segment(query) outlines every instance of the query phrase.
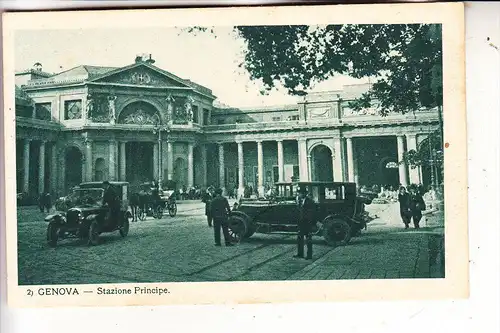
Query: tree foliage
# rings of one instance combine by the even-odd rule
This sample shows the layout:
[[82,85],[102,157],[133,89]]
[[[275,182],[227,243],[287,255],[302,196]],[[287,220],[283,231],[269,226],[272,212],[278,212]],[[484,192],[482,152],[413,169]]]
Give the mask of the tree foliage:
[[336,75],[348,75],[355,78],[373,77],[375,81],[370,91],[351,103],[353,108],[358,109],[369,107],[373,100],[377,100],[378,109],[383,116],[391,112],[405,113],[423,108],[430,108],[442,104],[442,42],[440,25],[414,24],[410,25],[348,25],[310,26],[236,26],[239,35],[246,41],[247,48],[243,65],[250,74],[252,79],[261,80],[268,91],[279,84],[283,86],[293,95],[303,95],[315,83],[326,80]]
[[405,163],[411,168],[416,168],[420,166],[436,166],[438,167],[443,165],[443,152],[441,146],[441,136],[439,130],[430,134],[426,140],[420,144],[417,150],[413,149],[403,153],[403,160],[399,163]]

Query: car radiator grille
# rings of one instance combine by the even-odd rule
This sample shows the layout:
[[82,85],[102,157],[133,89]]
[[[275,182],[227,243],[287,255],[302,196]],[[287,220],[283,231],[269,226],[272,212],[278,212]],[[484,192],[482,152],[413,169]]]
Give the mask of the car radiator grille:
[[77,211],[68,211],[67,214],[67,223],[74,224],[78,223],[78,216],[79,212]]

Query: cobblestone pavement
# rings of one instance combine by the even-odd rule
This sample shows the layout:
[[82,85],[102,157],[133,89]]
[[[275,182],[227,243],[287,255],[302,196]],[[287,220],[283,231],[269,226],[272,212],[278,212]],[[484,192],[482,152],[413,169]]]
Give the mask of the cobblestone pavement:
[[441,237],[434,230],[435,226],[425,227],[418,231],[413,229],[404,230],[398,216],[397,204],[371,205],[368,209],[372,215],[378,215],[360,237],[353,238],[348,246],[334,248],[326,246],[321,237],[315,237],[313,260],[293,259],[296,249],[294,235],[275,234],[271,235],[255,234],[248,240],[234,247],[214,247],[213,230],[207,226],[202,202],[179,202],[177,216],[173,218],[167,216],[160,220],[149,218],[145,221],[131,224],[129,235],[122,239],[117,232],[101,235],[102,244],[92,247],[73,239],[59,241],[57,249],[49,248],[45,241],[47,223],[42,220],[46,216],[33,207],[20,207],[18,214],[18,263],[20,284],[73,284],[96,283],[215,281],[276,280],[372,279],[442,277],[444,270],[436,265],[445,265],[438,254],[442,246]]

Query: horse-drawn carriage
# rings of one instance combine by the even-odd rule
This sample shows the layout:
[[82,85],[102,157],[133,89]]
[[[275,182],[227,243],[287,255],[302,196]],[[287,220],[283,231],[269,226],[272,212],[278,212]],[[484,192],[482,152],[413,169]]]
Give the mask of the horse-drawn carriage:
[[175,190],[170,189],[166,190],[156,187],[154,183],[147,182],[139,185],[138,189],[134,195],[133,201],[137,204],[137,218],[142,221],[146,219],[147,216],[151,216],[157,219],[162,218],[165,211],[173,218],[177,212],[177,205],[175,197]]

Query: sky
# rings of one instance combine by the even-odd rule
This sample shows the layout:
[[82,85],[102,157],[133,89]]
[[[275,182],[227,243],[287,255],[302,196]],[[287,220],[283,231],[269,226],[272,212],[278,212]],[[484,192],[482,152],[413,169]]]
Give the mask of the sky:
[[[212,90],[219,102],[234,107],[250,107],[267,106],[296,103],[298,98],[287,94],[286,90],[278,88],[265,95],[261,94],[262,86],[258,82],[250,80],[248,72],[238,66],[244,59],[244,41],[233,33],[232,27],[216,27],[215,34],[203,33],[188,33],[175,28],[150,28],[127,30],[94,29],[42,30],[20,31],[16,33],[15,47],[16,71],[32,68],[34,63],[41,62],[44,72],[55,73],[81,65],[87,65],[121,67],[134,63],[136,55],[144,53],[151,54],[157,66],[182,78],[191,80]],[[318,84],[310,91],[341,90],[343,85],[366,82],[341,75]]]

